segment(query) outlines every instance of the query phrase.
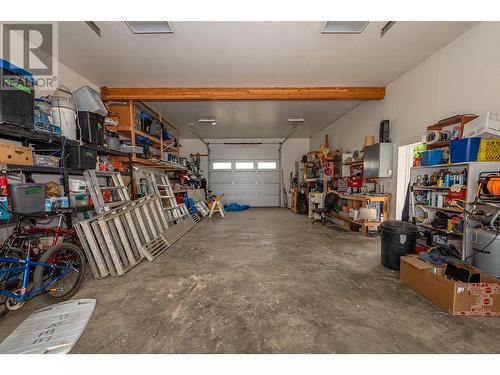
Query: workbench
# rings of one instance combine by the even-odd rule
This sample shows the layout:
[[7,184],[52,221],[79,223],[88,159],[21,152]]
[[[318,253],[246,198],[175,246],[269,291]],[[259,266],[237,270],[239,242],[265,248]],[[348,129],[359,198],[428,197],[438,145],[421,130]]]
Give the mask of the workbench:
[[[384,221],[388,219],[389,215],[389,208],[391,196],[390,194],[378,195],[356,194],[346,194],[338,192],[335,192],[340,201],[345,201],[347,209],[358,209],[361,207],[367,207],[369,202],[382,202],[380,212],[384,219]],[[326,216],[340,220],[344,222],[343,227],[350,230],[352,224],[358,225],[362,234],[366,235],[368,232],[368,227],[373,226],[378,226],[383,222],[379,220],[374,221],[361,219],[355,220],[349,217],[349,213],[338,212],[327,212]]]

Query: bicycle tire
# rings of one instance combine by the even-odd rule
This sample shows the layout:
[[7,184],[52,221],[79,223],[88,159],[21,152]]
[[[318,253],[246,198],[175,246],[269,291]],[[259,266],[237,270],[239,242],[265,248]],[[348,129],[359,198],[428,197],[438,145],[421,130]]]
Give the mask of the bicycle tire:
[[[75,254],[78,257],[80,266],[79,273],[77,277],[77,280],[68,292],[61,296],[55,296],[48,293],[44,294],[47,299],[52,302],[62,302],[72,297],[79,289],[83,280],[85,271],[85,258],[83,252],[76,245],[69,243],[62,243],[50,248],[44,253],[40,259],[40,262],[47,262],[50,257],[61,250],[69,250]],[[33,284],[35,288],[41,288],[43,281],[43,271],[47,268],[43,266],[37,266],[35,269],[33,279]]]
[[[24,252],[20,249],[11,247],[13,248],[2,248],[1,255],[3,257],[8,257],[17,259],[21,260],[24,259]],[[13,287],[7,284],[10,274],[6,272],[0,280],[0,289],[6,289],[10,290],[17,289],[21,287],[22,279],[22,273],[19,273],[19,277],[18,281],[17,286]],[[9,311],[6,306],[6,304],[8,297],[1,294],[0,299],[0,319],[2,319]],[[4,268],[12,268],[17,266],[15,265],[7,265],[0,262],[0,267]]]

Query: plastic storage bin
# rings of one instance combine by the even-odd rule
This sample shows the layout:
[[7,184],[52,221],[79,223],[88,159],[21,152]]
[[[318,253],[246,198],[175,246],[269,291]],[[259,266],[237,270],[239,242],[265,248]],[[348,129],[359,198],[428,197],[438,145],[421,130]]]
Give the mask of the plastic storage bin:
[[79,125],[77,128],[77,137],[85,143],[100,145],[104,144],[104,117],[100,115],[90,112],[83,112],[79,111],[78,114]]
[[40,213],[45,211],[45,184],[37,183],[27,183],[25,184],[9,184],[8,188],[12,209],[13,213],[22,214]]
[[143,147],[129,145],[123,144],[120,147],[120,151],[124,153],[131,153],[142,154],[144,150],[143,151]]
[[85,193],[75,193],[71,192],[70,195],[70,207],[75,208],[80,207],[84,207],[88,205],[89,198],[89,194],[84,192]]
[[87,189],[87,184],[85,180],[82,180],[73,178],[69,178],[69,188],[70,192],[77,193],[85,193]]
[[5,60],[0,59],[0,77],[2,77],[0,84],[0,124],[13,125],[31,129],[33,128],[34,120],[34,83],[33,76],[28,72],[16,66]]
[[466,138],[458,140],[450,140],[450,155],[451,163],[459,163],[472,161],[476,161],[481,138],[473,137],[475,138]]
[[96,91],[87,86],[83,86],[74,92],[74,96],[76,101],[77,108],[79,112],[90,112],[104,117],[107,115],[107,111],[101,99],[100,94]]
[[440,164],[443,162],[443,150],[441,149],[437,149],[433,150],[425,151],[421,154],[421,164],[422,166],[426,166]]
[[162,125],[161,124],[157,119],[153,120],[150,126],[150,133],[151,135],[159,138],[160,136],[161,129]]
[[494,139],[482,138],[481,140],[477,157],[477,161],[500,161],[500,139]]
[[91,170],[96,169],[97,158],[97,154],[95,150],[92,150],[83,146],[72,146],[68,147],[68,151],[67,164],[68,168],[72,169],[76,169],[83,170],[89,169]]
[[120,148],[120,144],[121,144],[119,136],[116,133],[112,132],[108,132],[106,135],[106,141],[109,148],[112,149],[119,150]]
[[58,168],[60,164],[60,158],[58,157],[53,156],[43,155],[34,154],[33,157],[34,165],[36,166],[45,167]]

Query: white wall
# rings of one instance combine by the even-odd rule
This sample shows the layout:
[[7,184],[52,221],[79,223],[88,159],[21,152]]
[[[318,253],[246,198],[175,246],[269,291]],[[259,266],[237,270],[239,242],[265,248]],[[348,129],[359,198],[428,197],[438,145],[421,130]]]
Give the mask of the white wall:
[[56,89],[58,85],[63,85],[67,87],[72,91],[76,90],[82,86],[89,86],[95,90],[99,92],[100,88],[98,84],[89,80],[85,77],[73,70],[69,67],[61,62],[58,62],[58,76],[56,84],[54,88],[50,90],[36,90],[36,95],[46,95],[52,92]]
[[[312,137],[310,144],[311,149],[318,148],[324,134],[330,134],[333,148],[341,147],[344,151],[361,149],[365,135],[374,135],[378,140],[378,127],[381,119],[388,117],[391,121],[391,138],[394,143],[394,172],[397,173],[397,150],[399,146],[416,142],[420,140],[427,127],[441,119],[458,114],[474,113],[479,115],[489,111],[500,111],[500,22],[482,22],[409,71],[387,86],[385,99],[381,101],[372,101],[363,103]],[[396,191],[396,175],[391,179],[385,179],[384,184],[394,195]],[[394,207],[395,197],[392,198],[391,217],[395,216]]]
[[[282,147],[282,162],[281,168],[283,169],[285,186],[288,192],[290,184],[290,172],[295,173],[295,161],[300,161],[303,155],[309,151],[309,138],[289,138]],[[180,155],[189,158],[189,155],[198,153],[203,154],[207,154],[207,148],[200,139],[180,139]],[[281,142],[283,139],[265,139],[211,139],[205,140],[209,143],[234,142],[252,142],[275,143]],[[201,169],[203,172],[203,177],[207,178],[208,162],[208,157],[201,157]]]

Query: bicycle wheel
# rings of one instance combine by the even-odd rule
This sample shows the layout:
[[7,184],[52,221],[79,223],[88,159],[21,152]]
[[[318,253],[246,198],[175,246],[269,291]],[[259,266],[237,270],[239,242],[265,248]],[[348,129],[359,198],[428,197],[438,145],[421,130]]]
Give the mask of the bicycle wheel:
[[[68,243],[63,243],[48,249],[40,258],[40,262],[45,262],[64,267],[69,265],[73,270],[56,282],[53,283],[48,286],[48,293],[45,293],[46,298],[53,302],[62,302],[72,297],[78,290],[84,277],[85,265],[85,258],[81,250],[75,245]],[[37,266],[34,273],[33,284],[35,288],[39,288],[43,285],[60,276],[65,271],[60,269],[51,270],[43,266]]]
[[[22,284],[22,272],[17,272],[15,273],[4,273],[0,279],[0,289],[10,291],[14,291],[20,288]],[[0,256],[6,258],[10,258],[18,260],[22,260],[24,257],[24,253],[21,249],[15,248],[2,248],[0,252]],[[5,295],[0,295],[0,318],[4,317],[7,313],[9,311],[6,306],[7,300],[8,299]],[[6,263],[0,262],[0,268],[4,270],[11,268],[18,267],[17,264]]]

